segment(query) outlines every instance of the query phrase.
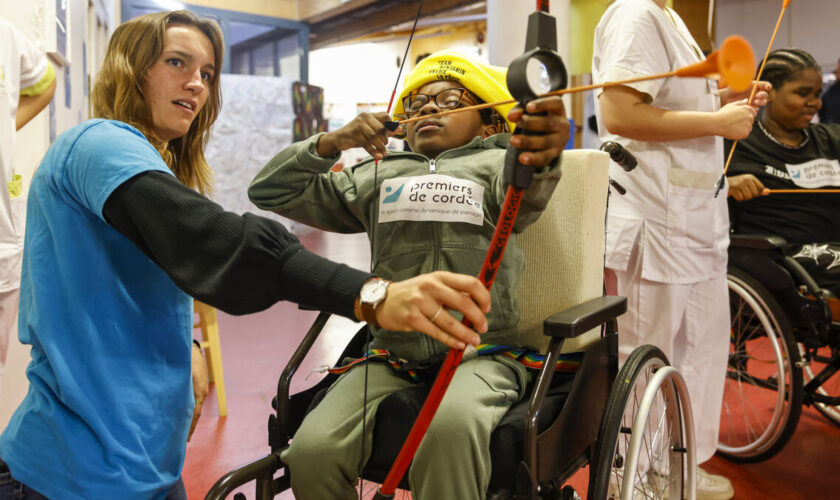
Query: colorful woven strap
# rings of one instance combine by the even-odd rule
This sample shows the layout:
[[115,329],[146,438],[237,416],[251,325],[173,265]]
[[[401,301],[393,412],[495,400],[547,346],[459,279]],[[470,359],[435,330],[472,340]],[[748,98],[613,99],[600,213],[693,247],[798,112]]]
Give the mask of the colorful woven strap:
[[[476,348],[479,355],[487,355],[494,354],[504,356],[518,361],[529,369],[540,370],[545,362],[545,356],[538,353],[531,349],[525,348],[515,348],[511,346],[490,344],[481,344]],[[576,371],[580,365],[581,360],[583,356],[583,352],[570,353],[560,354],[555,365],[555,371],[561,372],[572,373]]]
[[363,356],[347,363],[327,370],[331,374],[341,374],[347,371],[351,368],[368,360],[379,361],[387,363],[394,369],[398,371],[403,371],[411,377],[415,381],[419,381],[416,371],[411,369],[403,369],[404,362],[391,356],[387,350],[383,349],[371,349]]
[[[545,362],[545,356],[527,348],[516,348],[508,345],[486,344],[481,344],[476,347],[477,356],[500,355],[519,361],[528,369],[540,370]],[[357,365],[370,360],[388,363],[392,368],[398,371],[403,371],[415,381],[419,381],[416,371],[412,369],[406,369],[404,366],[406,362],[394,357],[385,349],[372,349],[363,356],[347,363],[327,370],[331,374],[342,374]],[[555,366],[555,371],[559,372],[572,373],[578,369],[583,355],[582,352],[560,354]]]

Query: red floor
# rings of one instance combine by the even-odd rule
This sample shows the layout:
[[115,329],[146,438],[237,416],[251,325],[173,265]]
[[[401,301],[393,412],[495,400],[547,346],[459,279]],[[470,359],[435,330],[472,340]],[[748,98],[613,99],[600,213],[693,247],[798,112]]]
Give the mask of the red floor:
[[[204,406],[204,413],[188,446],[186,463],[183,473],[190,499],[202,499],[215,482],[227,471],[263,456],[269,451],[267,444],[267,421],[278,378],[287,360],[315,316],[314,312],[303,312],[289,304],[279,304],[262,313],[241,317],[219,315],[229,415],[219,419],[215,395],[212,390]],[[737,499],[800,499],[817,500],[840,497],[840,480],[833,474],[840,474],[840,428],[833,426],[813,409],[805,408],[800,422],[791,442],[779,455],[764,463],[740,465],[716,457],[705,465],[708,471],[727,475],[733,482]],[[362,237],[313,234],[304,238],[305,244],[312,250],[362,268],[367,267],[366,240]],[[353,324],[348,321],[334,327],[327,340],[317,346],[316,353],[299,372],[298,389],[314,384],[318,378],[317,374],[307,377],[331,353],[341,349],[342,340],[356,330]],[[583,471],[571,483],[584,495],[586,480]],[[253,498],[253,485],[244,490],[248,498]],[[294,498],[288,493],[278,498]]]

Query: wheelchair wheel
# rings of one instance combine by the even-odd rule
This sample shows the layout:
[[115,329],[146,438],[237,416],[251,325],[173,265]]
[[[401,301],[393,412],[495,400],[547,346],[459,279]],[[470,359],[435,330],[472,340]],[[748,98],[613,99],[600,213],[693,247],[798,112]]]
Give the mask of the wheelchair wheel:
[[[676,387],[670,379],[656,376],[657,371],[668,366],[668,358],[657,348],[646,344],[633,351],[624,364],[613,386],[599,432],[598,445],[594,455],[588,498],[599,500],[614,498],[683,498],[687,485],[683,480],[686,463],[683,459],[687,453],[693,466],[693,437],[687,441],[683,432],[683,414]],[[638,449],[642,456],[628,456],[628,451],[632,452],[634,434],[641,445]],[[649,410],[644,421],[636,418],[637,414]]]
[[[840,356],[840,349],[827,346],[817,349],[816,356],[811,359],[809,364],[803,368],[804,382],[806,384],[816,376],[828,365],[835,362]],[[840,397],[840,372],[836,372],[816,389],[816,393],[824,396],[835,397]],[[835,425],[840,426],[840,405],[832,405],[815,401],[814,405],[819,412]],[[804,347],[800,346],[800,355],[804,354]]]
[[786,445],[796,428],[801,412],[803,396],[803,378],[799,352],[791,329],[781,309],[767,290],[754,279],[737,269],[730,268],[727,278],[730,298],[731,318],[730,348],[721,417],[718,453],[735,462],[758,462],[772,457]]

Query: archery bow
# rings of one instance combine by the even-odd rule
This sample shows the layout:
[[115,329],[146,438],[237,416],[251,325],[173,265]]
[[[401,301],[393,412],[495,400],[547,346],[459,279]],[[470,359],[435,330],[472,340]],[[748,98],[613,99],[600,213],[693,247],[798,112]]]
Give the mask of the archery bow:
[[[548,14],[549,0],[537,0],[537,11],[529,15],[526,42],[526,52],[512,62],[507,75],[507,84],[511,93],[520,103],[524,110],[526,102],[538,97],[527,81],[526,67],[529,60],[537,60],[547,71],[552,91],[566,86],[567,78],[565,67],[556,52],[556,20]],[[522,151],[509,146],[505,158],[505,180],[508,186],[498,221],[479,275],[480,279],[486,288],[491,288],[503,256],[508,239],[513,229],[525,189],[530,184],[535,168],[519,163],[518,159]],[[421,442],[463,356],[464,349],[453,349],[449,351],[403,446],[377,494],[374,499],[393,498],[394,493]],[[465,317],[463,323],[469,327],[473,326]]]

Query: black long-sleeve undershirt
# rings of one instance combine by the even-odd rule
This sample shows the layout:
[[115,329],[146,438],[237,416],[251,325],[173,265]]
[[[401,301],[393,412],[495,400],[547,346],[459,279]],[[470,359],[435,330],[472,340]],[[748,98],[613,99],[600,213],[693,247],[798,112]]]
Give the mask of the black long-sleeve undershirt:
[[240,215],[225,211],[220,206],[186,187],[170,174],[148,170],[121,184],[109,197],[103,207],[103,215],[112,226],[131,241],[170,276],[176,285],[194,298],[232,314],[244,314],[262,310],[281,300],[287,300],[354,319],[353,304],[362,284],[372,275],[325,259],[306,250],[298,240],[277,222],[251,214]]

